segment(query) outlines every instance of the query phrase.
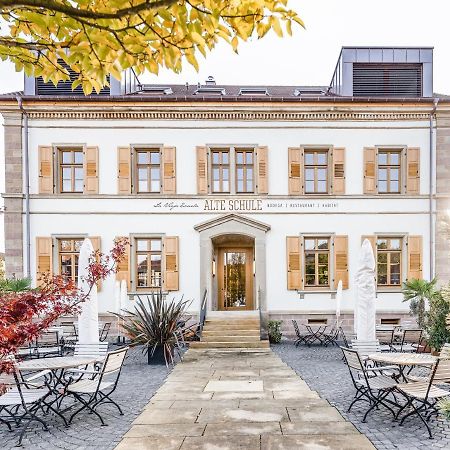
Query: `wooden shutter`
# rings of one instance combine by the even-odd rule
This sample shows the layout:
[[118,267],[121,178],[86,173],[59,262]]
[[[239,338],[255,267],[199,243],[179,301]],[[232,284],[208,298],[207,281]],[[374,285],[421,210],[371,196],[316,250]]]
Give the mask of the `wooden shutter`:
[[198,194],[207,194],[208,192],[208,150],[206,146],[196,146],[197,160],[197,190]]
[[[95,252],[96,251],[101,251],[101,237],[93,237],[89,236],[89,238],[93,246]],[[102,283],[100,279],[97,283],[97,290],[100,291],[102,286]]]
[[130,194],[132,190],[131,171],[131,151],[130,147],[118,147],[118,193],[123,195]]
[[345,148],[334,148],[332,152],[333,157],[332,158],[333,182],[333,194],[345,194]]
[[179,283],[178,242],[178,237],[165,237],[163,240],[163,262],[164,266],[163,283],[163,289],[166,291],[175,291],[179,290]]
[[375,260],[376,262],[376,245],[377,237],[374,235],[363,235],[365,236],[361,236],[361,246],[365,239],[368,239],[372,247],[372,249],[374,253]]
[[256,190],[258,194],[268,194],[268,149],[267,145],[262,147],[257,147],[256,150],[257,174],[257,188]]
[[128,292],[130,289],[131,282],[130,275],[130,244],[128,244],[125,249],[125,253],[124,257],[121,262],[118,263],[116,275],[116,280],[119,281],[125,280],[127,282],[127,286]]
[[39,194],[50,194],[54,193],[54,187],[53,164],[53,147],[49,146],[39,146],[38,150],[39,164]]
[[162,194],[176,194],[176,147],[163,147],[162,152]]
[[412,194],[412,195],[420,193],[420,148],[408,148],[407,150],[406,165],[407,163],[406,192],[408,194]]
[[377,194],[377,178],[376,174],[377,170],[377,162],[376,160],[377,156],[377,152],[376,148],[364,148],[364,194]]
[[40,279],[46,273],[52,273],[52,255],[53,251],[52,246],[52,237],[37,237],[36,240],[36,286],[40,286],[42,283]]
[[303,184],[303,152],[301,148],[297,147],[290,147],[288,149],[288,153],[289,187],[288,185],[290,195],[300,195],[304,193]]
[[99,154],[98,147],[93,146],[91,147],[86,147],[85,151],[84,160],[84,175],[85,179],[84,184],[84,194],[98,194],[99,190],[98,165]]
[[302,238],[298,236],[289,236],[286,238],[287,260],[287,290],[303,290],[302,269]]
[[340,235],[334,237],[334,286],[336,290],[339,280],[342,280],[343,289],[348,289],[349,285],[348,260],[348,236],[338,236]]
[[422,236],[409,236],[407,244],[408,250],[408,266],[407,279],[409,280],[413,278],[419,279],[423,279],[422,266]]

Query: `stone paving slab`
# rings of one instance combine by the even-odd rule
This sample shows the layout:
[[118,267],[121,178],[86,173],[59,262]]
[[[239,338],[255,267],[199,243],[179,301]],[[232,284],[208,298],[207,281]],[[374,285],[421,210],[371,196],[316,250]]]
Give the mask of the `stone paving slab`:
[[[152,449],[204,450],[321,449],[365,450],[374,448],[369,440],[344,419],[336,409],[323,399],[272,352],[259,353],[231,352],[205,353],[197,352],[192,354],[190,349],[186,355],[186,361],[179,364],[135,421],[118,446],[117,450]],[[164,448],[165,438],[168,444]]]

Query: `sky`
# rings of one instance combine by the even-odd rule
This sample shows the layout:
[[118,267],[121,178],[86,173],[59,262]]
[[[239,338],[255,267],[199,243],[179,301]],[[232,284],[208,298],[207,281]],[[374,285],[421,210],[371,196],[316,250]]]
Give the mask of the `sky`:
[[[450,94],[450,41],[449,32],[450,2],[446,0],[381,0],[373,1],[351,0],[289,0],[289,8],[296,10],[305,23],[306,29],[294,27],[294,37],[278,38],[272,31],[261,40],[253,40],[241,45],[237,56],[227,45],[220,45],[204,59],[199,57],[200,69],[198,73],[189,66],[179,75],[164,71],[157,76],[146,76],[142,81],[158,83],[203,83],[207,76],[213,75],[218,84],[283,85],[329,85],[339,54],[341,46],[434,46],[434,92]],[[23,75],[15,72],[13,66],[6,62],[0,62],[0,94],[23,89]],[[3,171],[3,145],[0,145],[0,191],[4,192]],[[4,250],[3,243],[0,224],[0,251]],[[0,127],[0,142],[3,142],[3,129]]]

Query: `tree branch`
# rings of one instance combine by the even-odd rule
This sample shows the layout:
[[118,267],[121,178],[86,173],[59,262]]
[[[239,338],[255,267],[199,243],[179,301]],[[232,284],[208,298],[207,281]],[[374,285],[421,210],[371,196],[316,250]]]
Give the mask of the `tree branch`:
[[159,9],[170,6],[179,0],[163,0],[145,1],[137,5],[126,8],[119,9],[113,13],[105,13],[71,7],[71,6],[61,4],[54,0],[22,0],[18,1],[10,0],[0,0],[0,10],[13,7],[17,9],[18,7],[33,8],[41,8],[45,10],[58,12],[71,17],[78,17],[94,19],[120,19],[144,11],[149,11]]

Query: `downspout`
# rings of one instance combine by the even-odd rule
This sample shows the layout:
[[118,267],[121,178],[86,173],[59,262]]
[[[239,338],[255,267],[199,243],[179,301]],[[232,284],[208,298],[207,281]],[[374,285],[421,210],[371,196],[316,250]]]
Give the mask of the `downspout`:
[[435,213],[434,208],[434,191],[435,185],[434,180],[436,175],[435,166],[435,151],[433,143],[433,121],[435,118],[437,107],[439,102],[439,98],[435,98],[433,108],[430,113],[429,122],[429,162],[430,166],[429,175],[429,231],[430,235],[429,244],[430,270],[430,279],[435,278],[435,269],[434,258],[435,254],[434,250],[435,240],[435,228],[434,217]]
[[30,218],[30,184],[29,161],[29,149],[28,126],[28,115],[23,106],[22,97],[20,93],[16,93],[16,99],[20,110],[22,114],[23,124],[23,138],[22,136],[24,155],[25,177],[25,206],[26,240],[26,268],[25,277],[31,277],[31,241]]

